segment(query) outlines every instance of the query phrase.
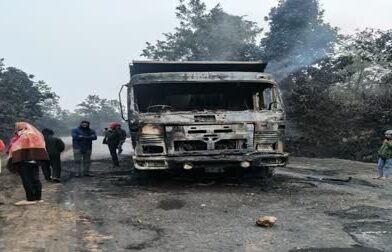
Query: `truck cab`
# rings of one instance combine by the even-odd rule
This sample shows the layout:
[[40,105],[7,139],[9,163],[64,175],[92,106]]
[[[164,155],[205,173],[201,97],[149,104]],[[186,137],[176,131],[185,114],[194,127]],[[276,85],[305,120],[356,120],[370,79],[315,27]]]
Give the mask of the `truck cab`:
[[267,63],[258,62],[169,62],[135,61],[130,65],[131,80],[127,85],[128,109],[128,121],[134,150],[133,159],[135,170],[162,170],[179,168],[188,170],[195,169],[245,169],[253,168],[271,174],[274,167],[285,166],[288,156],[284,151],[283,139],[285,126],[285,118],[284,109],[278,85],[269,74],[263,73]]

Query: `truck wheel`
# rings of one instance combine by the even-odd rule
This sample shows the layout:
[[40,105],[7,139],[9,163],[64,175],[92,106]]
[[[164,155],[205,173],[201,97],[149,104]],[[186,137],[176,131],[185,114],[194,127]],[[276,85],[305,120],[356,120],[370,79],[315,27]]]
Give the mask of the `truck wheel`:
[[263,179],[269,179],[273,177],[275,168],[269,167],[254,167],[254,170],[257,176]]
[[274,176],[275,172],[275,168],[269,167],[267,167],[266,170],[266,177],[271,178]]

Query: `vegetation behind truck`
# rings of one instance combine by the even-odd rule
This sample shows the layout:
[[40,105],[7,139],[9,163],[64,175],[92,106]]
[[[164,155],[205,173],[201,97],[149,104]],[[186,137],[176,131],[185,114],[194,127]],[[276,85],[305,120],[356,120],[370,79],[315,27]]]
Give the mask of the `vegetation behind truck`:
[[133,159],[135,170],[161,170],[179,168],[188,170],[202,168],[222,171],[229,168],[246,169],[258,169],[266,174],[271,174],[274,167],[284,166],[287,161],[288,154],[284,152],[282,141],[285,127],[284,109],[277,84],[270,75],[263,73],[267,63],[257,62],[166,62],[136,61],[130,65],[131,79],[127,85],[128,109],[128,121],[134,150]]

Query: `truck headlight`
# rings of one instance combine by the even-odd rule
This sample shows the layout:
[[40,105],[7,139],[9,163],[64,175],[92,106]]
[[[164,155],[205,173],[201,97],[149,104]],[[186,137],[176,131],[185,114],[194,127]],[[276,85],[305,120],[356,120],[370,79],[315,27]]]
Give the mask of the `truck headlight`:
[[163,127],[159,125],[151,124],[147,124],[143,126],[141,130],[141,133],[145,135],[162,135],[163,133]]
[[256,146],[256,150],[260,152],[267,151],[274,151],[278,152],[283,153],[284,146],[282,141],[277,141],[276,143],[272,144],[265,144],[267,143],[261,144],[257,144]]

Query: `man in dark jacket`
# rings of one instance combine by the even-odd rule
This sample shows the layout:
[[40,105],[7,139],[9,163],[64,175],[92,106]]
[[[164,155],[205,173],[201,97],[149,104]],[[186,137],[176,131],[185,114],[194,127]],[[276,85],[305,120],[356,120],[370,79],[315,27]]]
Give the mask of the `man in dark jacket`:
[[113,164],[116,167],[120,167],[119,162],[117,154],[117,149],[119,149],[120,151],[121,146],[124,142],[126,138],[126,132],[121,128],[121,124],[117,122],[112,122],[109,129],[105,131],[104,145],[105,144],[107,144],[112,158]]
[[43,162],[42,166],[42,170],[46,180],[58,183],[62,181],[60,180],[61,176],[61,154],[65,148],[64,142],[60,138],[54,137],[54,131],[50,129],[46,128],[42,130],[46,146],[46,149],[49,155],[49,161]]
[[86,121],[82,121],[79,127],[72,130],[73,147],[74,155],[74,159],[76,163],[75,175],[76,177],[83,176],[93,176],[90,172],[91,157],[92,149],[92,142],[97,139],[96,132],[92,129],[90,129],[90,122]]

